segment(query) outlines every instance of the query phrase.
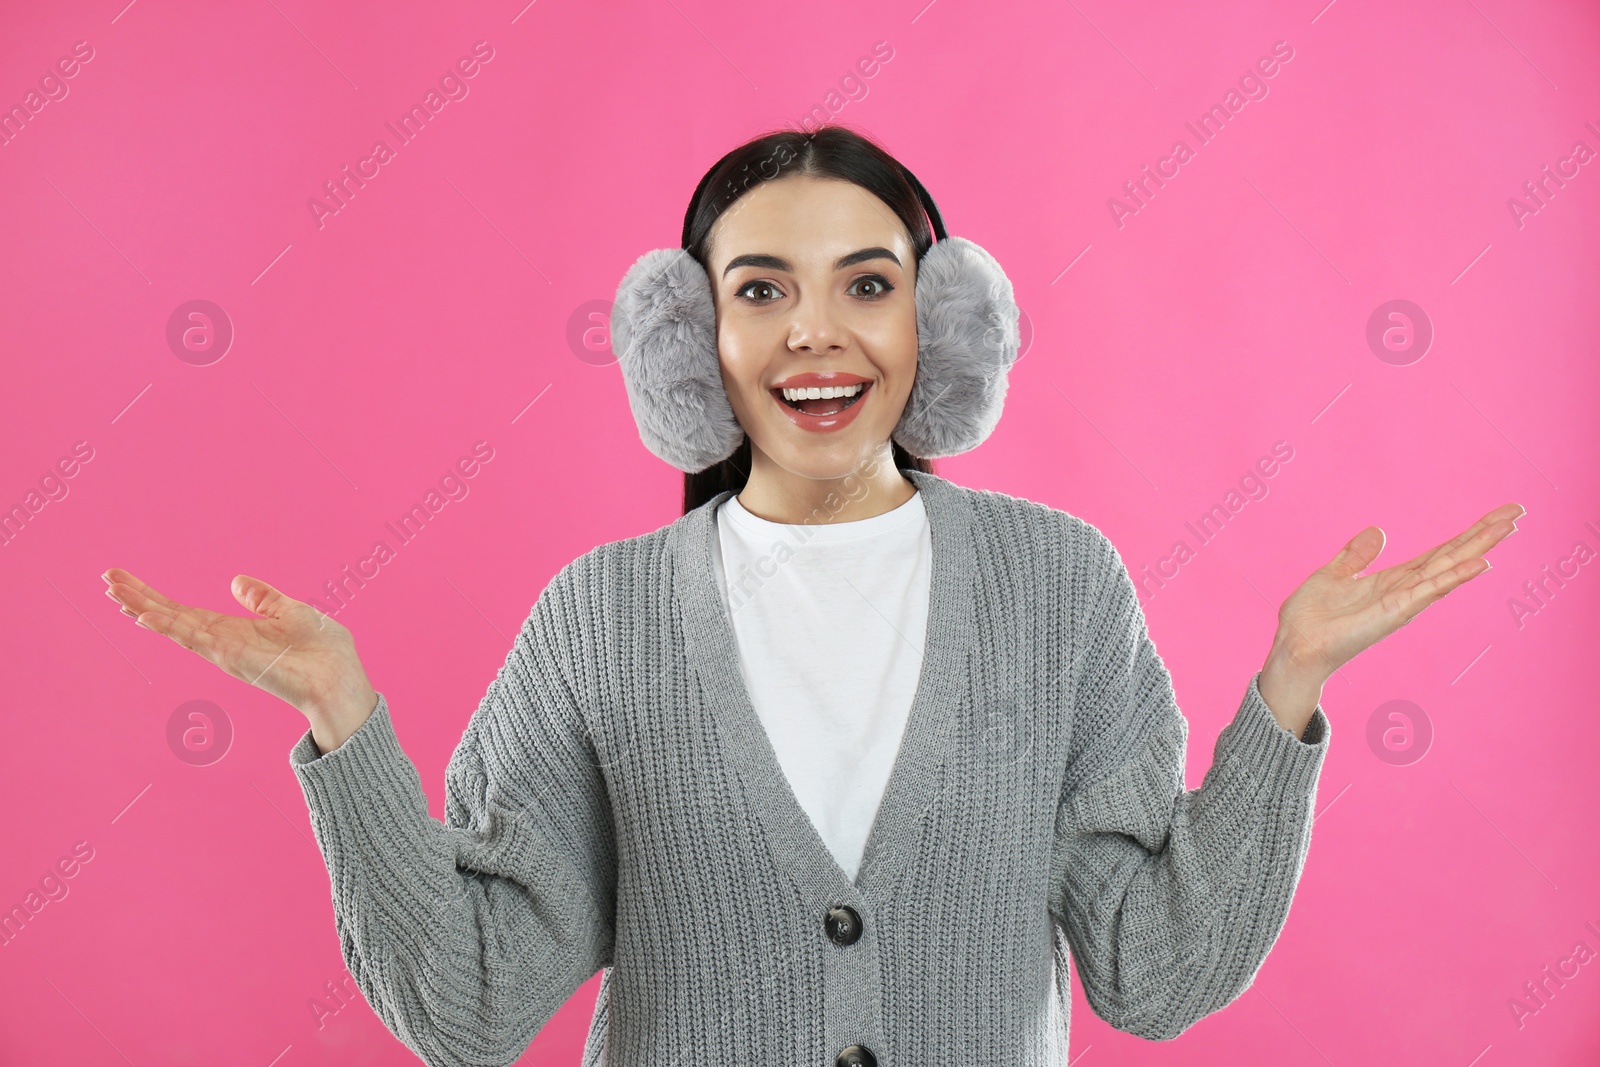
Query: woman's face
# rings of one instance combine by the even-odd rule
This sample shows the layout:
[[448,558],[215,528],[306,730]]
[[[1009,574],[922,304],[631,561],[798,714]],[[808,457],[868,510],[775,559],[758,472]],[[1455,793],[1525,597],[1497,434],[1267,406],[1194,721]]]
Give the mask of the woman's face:
[[[712,228],[706,254],[717,313],[719,356],[723,381],[736,417],[758,451],[793,474],[819,479],[843,478],[882,454],[904,409],[916,371],[915,254],[906,228],[886,204],[862,187],[846,181],[793,175],[758,185],[722,214]],[[820,388],[830,385],[855,389],[853,396],[796,400],[784,398],[783,388]]]

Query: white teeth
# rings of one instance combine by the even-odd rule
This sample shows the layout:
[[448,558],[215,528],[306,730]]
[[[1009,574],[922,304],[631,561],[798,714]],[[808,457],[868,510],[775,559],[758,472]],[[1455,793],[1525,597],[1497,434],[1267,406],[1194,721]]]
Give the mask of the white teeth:
[[788,388],[781,390],[784,399],[794,401],[805,399],[822,399],[854,396],[863,389],[865,383],[856,383],[848,386],[828,387]]

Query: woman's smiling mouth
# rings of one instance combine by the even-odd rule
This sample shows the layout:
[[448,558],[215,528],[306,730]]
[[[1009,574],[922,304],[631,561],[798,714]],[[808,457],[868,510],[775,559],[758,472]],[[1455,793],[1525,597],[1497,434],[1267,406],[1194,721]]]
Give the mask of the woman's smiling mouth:
[[853,422],[874,383],[857,375],[808,373],[794,376],[769,389],[771,395],[791,421],[803,429],[816,432],[826,432],[841,429]]
[[854,383],[849,385],[839,386],[787,388],[774,390],[785,403],[798,410],[815,415],[835,414],[854,405],[864,392],[867,385],[861,383]]

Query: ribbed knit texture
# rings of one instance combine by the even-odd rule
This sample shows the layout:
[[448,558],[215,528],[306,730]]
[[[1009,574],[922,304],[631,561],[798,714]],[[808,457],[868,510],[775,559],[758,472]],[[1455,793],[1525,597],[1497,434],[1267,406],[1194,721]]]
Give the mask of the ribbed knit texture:
[[[290,754],[330,876],[344,961],[382,1022],[429,1065],[511,1064],[580,984],[605,968],[583,1067],[727,1064],[828,1067],[845,1045],[865,1045],[881,1067],[990,1064],[1060,1067],[1067,1060],[1069,952],[1092,1009],[1114,1027],[1154,1040],[1172,1039],[1246,990],[1282,929],[1309,847],[1316,785],[1332,731],[1320,706],[1300,739],[1276,723],[1252,675],[1200,789],[1185,791],[1186,724],[1120,554],[1094,525],[1041,504],[911,471],[928,511],[935,556],[923,672],[897,760],[854,884],[837,865],[791,793],[740,679],[735,639],[710,557],[714,510],[727,493],[655,532],[599,546],[561,569],[540,595],[447,766],[444,823],[430,817],[418,773],[397,742],[386,697],[341,748],[321,756],[308,730]],[[823,919],[838,904],[860,914],[861,938],[843,947],[829,939]]]

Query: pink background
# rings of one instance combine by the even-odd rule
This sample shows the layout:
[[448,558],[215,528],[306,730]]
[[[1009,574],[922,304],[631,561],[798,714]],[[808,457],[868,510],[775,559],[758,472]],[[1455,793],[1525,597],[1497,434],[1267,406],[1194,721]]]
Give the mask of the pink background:
[[[1139,578],[1185,539],[1194,551],[1145,607],[1191,726],[1191,785],[1269,647],[1278,602],[1368,523],[1389,536],[1379,567],[1410,559],[1509,499],[1529,511],[1483,575],[1341,670],[1323,694],[1335,735],[1321,782],[1314,842],[1286,929],[1250,991],[1173,1043],[1152,1044],[1108,1028],[1074,989],[1073,1061],[1094,1064],[1591,1064],[1600,1058],[1600,959],[1600,898],[1593,654],[1600,594],[1596,359],[1600,162],[1589,162],[1520,223],[1507,202],[1582,143],[1600,151],[1600,13],[1589,3],[1262,4],[844,3],[417,4],[342,11],[304,1],[107,3],[14,6],[0,41],[0,105],[19,103],[79,40],[94,54],[0,151],[4,219],[0,508],[56,496],[3,544],[6,743],[0,762],[0,908],[20,906],[79,841],[93,856],[0,950],[0,1062],[7,1064],[398,1064],[416,1062],[357,995],[346,994],[327,878],[286,753],[307,725],[294,709],[128,621],[101,594],[101,570],[122,565],[177,599],[240,614],[228,582],[249,572],[304,600],[358,561],[481,440],[493,459],[341,609],[440,817],[445,763],[534,599],[557,568],[595,545],[675,520],[681,479],[640,445],[609,348],[569,344],[568,330],[644,250],[676,245],[687,198],[707,166],[740,141],[821,108],[882,141],[930,186],[952,232],[980,242],[1005,265],[1034,330],[999,429],[978,451],[938,463],[941,476],[1053,504],[1101,526]],[[478,40],[494,49],[467,88],[320,228],[306,202],[370,148]],[[194,298],[220,305],[236,333],[223,359],[193,366],[167,345],[168,318]],[[168,719],[191,699],[218,704],[234,731],[224,759],[191,766],[168,745]],[[1435,331],[1430,349],[1381,360],[1365,339],[1373,310],[1395,298],[1420,304]],[[1294,52],[1210,144],[1186,129],[1281,40]],[[521,1063],[576,1065],[597,979],[552,1019]],[[1293,454],[1203,547],[1188,528],[1281,440]],[[1107,202],[1182,137],[1195,155],[1119,227]],[[1416,704],[1433,740],[1392,756],[1367,725],[1393,699]],[[882,40],[893,56],[846,95],[827,95]],[[1570,977],[1541,1004],[1523,986],[1564,964]],[[1523,589],[1549,566],[1568,576],[1537,602]],[[50,479],[77,443],[91,458]]]

